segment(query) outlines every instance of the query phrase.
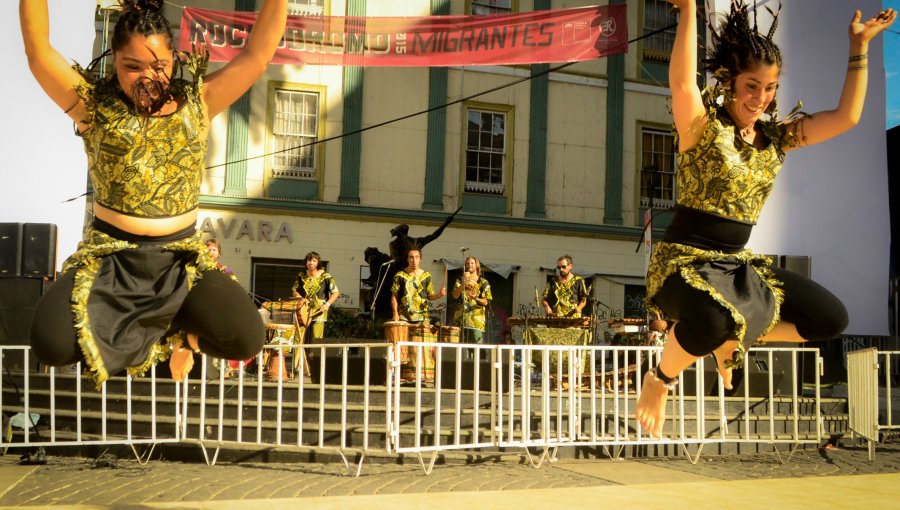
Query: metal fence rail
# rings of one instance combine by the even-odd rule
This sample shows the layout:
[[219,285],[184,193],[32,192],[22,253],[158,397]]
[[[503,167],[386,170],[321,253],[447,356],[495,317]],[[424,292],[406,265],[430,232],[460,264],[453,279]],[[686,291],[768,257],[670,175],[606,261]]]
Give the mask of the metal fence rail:
[[[760,443],[789,446],[791,455],[800,444],[820,444],[823,432],[820,385],[822,363],[816,348],[754,348],[751,353],[769,367],[774,367],[775,353],[789,356],[787,374],[791,390],[785,395],[777,395],[773,369],[762,382],[751,378],[749,365],[744,367],[743,394],[727,396],[719,378],[715,395],[708,395],[705,359],[698,360],[697,369],[681,375],[676,393],[669,398],[666,424],[661,438],[650,437],[633,417],[645,370],[656,364],[661,348],[547,345],[491,346],[399,342],[392,365],[395,369],[403,364],[402,350],[407,349],[416,370],[410,389],[402,387],[400,378],[394,378],[394,423],[392,441],[396,452],[417,454],[426,472],[431,471],[438,452],[490,447],[523,449],[535,467],[548,458],[554,459],[559,446],[601,446],[613,457],[619,457],[625,447],[640,445],[675,445],[695,463],[706,443]],[[800,357],[805,355],[814,359],[812,396],[803,395],[799,382]],[[473,356],[468,380],[461,377],[462,359]],[[429,362],[424,357],[433,356],[434,382],[427,378]],[[457,370],[446,373],[447,359],[454,361],[449,364]],[[530,449],[542,450],[536,461]],[[697,447],[693,458],[689,447]],[[431,452],[430,462],[422,456]]]
[[[157,380],[155,368],[149,372],[150,394],[137,395],[133,390],[134,379],[129,377],[104,382],[98,393],[89,379],[83,377],[82,364],[78,363],[63,371],[50,367],[44,377],[34,378],[31,371],[26,370],[15,373],[9,370],[0,371],[0,413],[3,417],[3,428],[0,447],[3,451],[11,447],[30,447],[92,445],[130,445],[138,461],[143,462],[148,459],[157,443],[178,442],[179,399],[174,382]],[[25,346],[0,346],[0,357],[6,369],[8,362],[24,367],[33,366],[30,348]],[[110,411],[111,401],[118,402],[124,392],[125,398],[125,411]],[[139,453],[137,449],[139,445],[150,446],[150,451]]]
[[[326,449],[338,452],[346,465],[358,474],[366,454],[372,450],[370,435],[379,434],[385,438],[380,443],[386,446],[391,416],[390,371],[375,385],[370,371],[375,359],[374,350],[384,351],[383,359],[389,359],[392,347],[383,343],[350,343],[337,346],[326,344],[267,346],[255,357],[255,378],[246,377],[243,361],[233,377],[226,378],[227,368],[225,363],[217,363],[219,371],[208,378],[209,360],[204,354],[200,380],[181,385],[184,420],[180,422],[180,438],[198,440],[208,464],[214,464],[223,445],[258,445]],[[352,373],[348,365],[351,350],[362,352],[363,374]],[[370,412],[374,398],[386,405],[385,412],[379,415]],[[335,354],[342,364],[336,370],[326,365],[329,358],[327,354]],[[346,451],[362,454],[355,468],[351,467]],[[362,435],[361,444],[353,444],[349,438],[354,431]],[[340,398],[335,402],[328,389],[340,389]],[[210,441],[216,446],[213,455],[208,454],[206,445]],[[363,379],[360,384],[351,384],[350,378],[359,376]],[[384,446],[373,448],[384,451]]]
[[[0,447],[101,444],[155,444],[188,440],[200,444],[207,463],[214,464],[223,445],[297,448],[337,451],[347,467],[358,475],[366,455],[372,452],[414,454],[429,474],[440,451],[506,449],[524,452],[535,467],[556,458],[560,447],[598,447],[618,459],[626,448],[664,448],[681,451],[695,463],[706,444],[751,443],[771,445],[780,456],[778,445],[788,445],[791,454],[801,444],[821,444],[823,429],[820,389],[821,361],[816,348],[752,349],[747,357],[769,368],[766,373],[744,366],[743,392],[727,396],[714,369],[699,359],[696,368],[681,374],[676,392],[668,398],[666,424],[661,438],[651,437],[634,419],[635,406],[641,391],[643,373],[658,362],[659,346],[486,345],[417,342],[398,342],[395,346],[385,343],[269,345],[256,357],[250,371],[241,366],[232,375],[226,363],[203,358],[200,378],[177,384],[149,373],[149,393],[132,391],[133,378],[112,378],[97,393],[77,367],[74,373],[23,371],[0,375],[0,409],[4,417],[39,415],[36,428],[16,429],[13,439],[0,439]],[[799,383],[800,358],[814,359],[814,380],[804,390]],[[774,355],[788,360],[782,374],[790,379],[788,392],[776,387]],[[11,349],[30,367],[28,347],[0,348],[0,355],[8,356]],[[360,456],[357,466],[351,466],[347,452]]]
[[[873,462],[877,443],[880,442],[883,431],[900,429],[900,423],[895,423],[893,416],[893,385],[896,369],[900,364],[900,351],[879,351],[873,348],[849,352],[847,356],[848,386],[849,425],[852,434],[861,436],[867,441],[869,460]],[[884,409],[880,406],[883,399],[885,403]]]

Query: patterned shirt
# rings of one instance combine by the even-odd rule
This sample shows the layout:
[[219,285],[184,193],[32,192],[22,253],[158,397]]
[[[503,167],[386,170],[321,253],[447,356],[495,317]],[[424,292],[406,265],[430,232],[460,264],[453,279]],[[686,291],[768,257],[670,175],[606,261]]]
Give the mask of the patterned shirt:
[[741,138],[735,125],[724,109],[710,109],[708,122],[699,142],[690,149],[677,155],[677,204],[745,223],[755,224],[762,208],[772,191],[775,178],[783,164],[784,154],[789,139],[784,124],[758,121],[757,125],[770,141],[765,148],[759,149]]
[[[340,292],[333,277],[327,272],[323,271],[316,277],[309,276],[306,271],[301,271],[298,275],[292,287],[292,291],[309,300],[309,308],[312,313],[319,310],[327,301],[330,296]],[[327,310],[322,313],[314,317],[313,322],[326,322],[328,313]]]
[[420,322],[429,318],[428,297],[434,293],[431,275],[426,270],[417,276],[402,270],[396,273],[392,283],[391,292],[396,298],[398,305],[398,313],[400,317],[409,322]]
[[553,278],[546,286],[543,294],[543,298],[548,304],[555,315],[563,317],[580,317],[580,313],[576,312],[576,305],[588,298],[588,291],[584,279],[578,275],[574,275],[566,282],[560,282],[558,278]]
[[[454,323],[463,328],[479,330],[484,332],[486,321],[486,309],[492,299],[490,284],[485,278],[481,277],[474,285],[474,289],[475,298],[469,296],[469,293],[463,288],[461,292],[462,306],[455,311],[454,318]],[[454,287],[454,291],[463,286],[462,278],[456,280]],[[476,299],[485,300],[489,301],[487,305],[483,305],[476,303]]]
[[[201,81],[191,82],[180,80],[173,81],[173,88],[183,92],[183,102],[177,110],[169,115],[147,116],[137,115],[123,98],[115,78],[96,79],[76,65],[87,83],[76,90],[87,108],[89,128],[81,134],[87,156],[89,172],[95,199],[100,204],[119,213],[138,217],[159,218],[176,216],[196,209],[199,204],[200,185],[206,160],[207,148],[201,99]],[[200,57],[192,55],[190,65],[202,73],[206,62]]]

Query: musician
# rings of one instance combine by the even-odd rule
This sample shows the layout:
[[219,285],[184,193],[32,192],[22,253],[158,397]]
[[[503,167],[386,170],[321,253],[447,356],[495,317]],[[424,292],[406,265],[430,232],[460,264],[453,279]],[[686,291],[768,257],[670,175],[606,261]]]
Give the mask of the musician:
[[421,250],[417,247],[412,247],[407,254],[407,267],[395,274],[391,289],[391,303],[393,320],[397,321],[402,319],[411,323],[422,323],[428,321],[429,313],[428,301],[433,301],[446,296],[446,288],[442,286],[438,292],[434,292],[431,274],[419,267],[421,260]]
[[470,256],[465,259],[463,275],[455,282],[452,293],[453,299],[461,299],[461,305],[454,314],[454,323],[458,325],[462,331],[461,341],[465,343],[482,343],[486,321],[486,311],[492,299],[491,291],[489,282],[483,277],[480,262],[477,258]]
[[210,255],[214,261],[217,268],[237,282],[237,280],[234,271],[220,262],[221,250],[221,244],[216,238],[212,238],[206,241],[206,246]]
[[543,304],[546,315],[552,317],[581,317],[581,312],[587,302],[588,290],[584,279],[572,273],[574,265],[571,256],[563,255],[557,261],[557,268],[558,275],[549,281],[543,292]]
[[311,319],[311,339],[321,339],[324,335],[324,329],[327,318],[328,311],[332,305],[341,295],[333,277],[320,267],[320,256],[317,252],[311,251],[305,257],[306,270],[299,273],[292,287],[292,295],[306,301],[308,308],[307,317],[301,317],[301,321],[309,323]]

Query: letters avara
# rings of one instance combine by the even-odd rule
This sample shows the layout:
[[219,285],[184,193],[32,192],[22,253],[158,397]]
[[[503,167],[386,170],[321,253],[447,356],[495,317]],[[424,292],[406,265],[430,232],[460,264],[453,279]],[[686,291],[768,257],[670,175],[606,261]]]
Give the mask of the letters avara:
[[249,220],[240,221],[234,217],[226,221],[222,217],[214,219],[208,217],[203,219],[199,228],[202,234],[222,240],[232,239],[236,241],[246,237],[249,241],[270,242],[278,242],[285,239],[288,244],[293,244],[293,237],[288,223],[283,223],[276,229],[272,222],[261,220],[257,221],[255,225]]

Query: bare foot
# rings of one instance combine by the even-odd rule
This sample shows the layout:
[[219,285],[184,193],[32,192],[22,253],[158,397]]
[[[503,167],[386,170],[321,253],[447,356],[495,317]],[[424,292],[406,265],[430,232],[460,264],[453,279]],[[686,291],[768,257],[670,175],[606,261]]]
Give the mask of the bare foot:
[[668,394],[668,390],[664,384],[654,376],[652,372],[648,371],[644,376],[639,399],[637,405],[635,414],[636,418],[643,428],[652,436],[661,438],[663,425],[665,421],[665,413]]
[[173,379],[177,381],[183,381],[186,379],[192,368],[194,363],[193,356],[193,350],[189,348],[185,348],[178,346],[173,349],[169,359],[170,371]]
[[717,349],[713,353],[718,366],[718,371],[723,381],[724,388],[729,390],[733,389],[733,369],[730,367],[726,367],[726,361],[732,361],[734,352],[737,350],[737,341],[728,341],[723,344]]
[[192,349],[195,351],[199,351],[199,339],[197,335],[192,333],[187,333],[187,340],[190,347]]

